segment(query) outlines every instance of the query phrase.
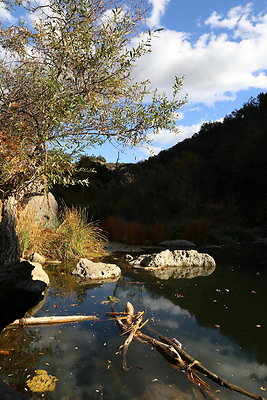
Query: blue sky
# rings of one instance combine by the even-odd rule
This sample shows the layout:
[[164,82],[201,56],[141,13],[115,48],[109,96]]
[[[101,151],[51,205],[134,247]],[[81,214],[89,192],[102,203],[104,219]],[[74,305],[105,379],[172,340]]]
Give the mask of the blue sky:
[[[181,96],[188,94],[188,102],[182,109],[179,121],[180,133],[176,136],[165,130],[157,136],[152,138],[152,145],[150,149],[145,148],[125,149],[119,156],[121,162],[134,162],[147,158],[152,150],[155,154],[161,150],[169,148],[198,131],[202,123],[209,121],[221,120],[228,114],[242,106],[250,97],[254,97],[267,90],[267,0],[247,1],[231,0],[216,2],[209,0],[189,0],[185,1],[175,0],[150,0],[151,6],[147,21],[148,27],[152,28],[164,27],[152,44],[152,53],[140,60],[135,73],[136,79],[150,78],[152,86],[170,94],[174,76],[185,76],[184,87]],[[109,161],[116,161],[119,150],[107,145],[99,149],[94,149],[92,153],[101,154]]]
[[[198,131],[202,123],[209,121],[221,120],[226,115],[239,108],[251,97],[255,97],[258,93],[267,91],[267,0],[249,1],[231,0],[216,2],[209,0],[189,0],[185,1],[175,0],[150,0],[150,8],[146,23],[149,28],[154,29],[160,27],[165,27],[152,42],[152,52],[139,60],[134,72],[135,78],[139,80],[150,79],[153,87],[170,94],[175,75],[185,77],[181,98],[187,93],[189,102],[180,110],[180,117],[178,123],[181,132],[175,136],[167,131],[162,131],[157,137],[151,137],[152,143],[150,149],[142,147],[119,149],[109,144],[93,149],[88,149],[87,154],[103,155],[108,162],[114,162],[119,158],[119,162],[135,162],[146,158],[151,154],[170,147]],[[0,18],[8,22],[12,22],[12,17],[3,7],[0,1]]]

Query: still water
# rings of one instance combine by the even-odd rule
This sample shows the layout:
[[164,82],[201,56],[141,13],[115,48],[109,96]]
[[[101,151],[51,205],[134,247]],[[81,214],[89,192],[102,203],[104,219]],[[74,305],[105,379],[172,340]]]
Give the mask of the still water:
[[[211,276],[186,279],[160,281],[146,274],[123,269],[123,275],[119,281],[98,286],[82,285],[58,266],[51,266],[46,269],[51,278],[51,284],[44,303],[35,316],[86,314],[99,316],[102,321],[94,322],[90,321],[63,325],[35,327],[2,331],[0,349],[14,349],[9,355],[1,355],[0,378],[21,393],[28,394],[26,381],[35,375],[35,370],[44,370],[57,378],[55,390],[33,395],[35,399],[70,400],[150,400],[184,400],[205,399],[203,395],[188,379],[185,373],[176,370],[150,345],[134,341],[129,348],[127,359],[128,366],[139,366],[126,372],[121,372],[121,359],[118,349],[125,339],[114,322],[106,317],[106,312],[111,311],[111,305],[106,301],[108,296],[115,296],[121,300],[115,306],[118,311],[123,311],[127,300],[134,305],[136,311],[146,310],[146,317],[150,319],[146,332],[153,337],[159,334],[178,339],[182,344],[184,349],[208,368],[226,380],[243,387],[259,395],[267,397],[267,340],[267,317],[266,313],[267,297],[266,285],[267,279],[267,270],[265,265],[236,266],[221,264]],[[202,376],[210,386],[210,391],[204,395],[209,399],[236,400],[246,398],[237,393],[224,389]]]

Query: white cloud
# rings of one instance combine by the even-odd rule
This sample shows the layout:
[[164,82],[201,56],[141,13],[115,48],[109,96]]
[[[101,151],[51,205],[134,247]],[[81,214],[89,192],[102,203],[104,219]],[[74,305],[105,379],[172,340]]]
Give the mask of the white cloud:
[[4,3],[2,2],[0,2],[0,20],[4,22],[13,23],[17,20],[16,19],[7,9]]
[[198,122],[200,123],[189,125],[191,126],[181,125],[179,123],[179,132],[177,133],[172,132],[166,129],[162,129],[158,134],[152,135],[149,136],[149,139],[156,143],[161,145],[165,145],[172,146],[185,139],[192,136],[193,134],[198,132],[201,126],[204,121]]
[[152,5],[152,12],[150,16],[147,20],[147,24],[150,28],[154,28],[159,26],[160,20],[160,18],[164,15],[167,5],[168,4],[170,0],[150,0],[150,2]]
[[[135,70],[135,76],[138,80],[149,78],[153,87],[170,94],[175,75],[180,76],[185,75],[184,86],[181,96],[187,92],[189,103],[202,103],[211,105],[218,101],[233,101],[239,91],[254,88],[267,90],[267,61],[266,54],[267,32],[267,14],[253,15],[251,3],[242,7],[237,7],[230,9],[225,18],[214,13],[207,19],[204,28],[208,25],[216,30],[202,33],[194,42],[187,33],[166,29],[159,33],[158,37],[152,39],[152,52],[140,59]],[[220,31],[216,31],[217,27]]]
[[31,3],[31,7],[33,11],[27,12],[23,17],[26,21],[32,25],[38,24],[40,20],[45,19],[49,16],[49,17],[58,15],[51,10],[50,5],[50,0],[32,0]]
[[156,298],[148,296],[147,296],[143,298],[143,303],[146,308],[148,308],[153,311],[157,311],[164,310],[165,313],[166,311],[166,315],[169,314],[169,318],[171,316],[190,316],[190,313],[186,310],[182,309],[179,305],[175,305],[169,300],[163,297]]
[[221,16],[214,11],[211,15],[205,22],[206,25],[209,25],[214,28],[221,28],[232,29],[239,24],[242,24],[244,20],[246,20],[251,12],[252,12],[252,3],[249,3],[243,6],[238,6],[231,9],[229,11],[226,18],[222,19],[222,16]]
[[140,147],[140,149],[139,150],[143,152],[148,157],[150,157],[158,154],[162,149],[162,147],[160,147],[152,145],[147,145]]

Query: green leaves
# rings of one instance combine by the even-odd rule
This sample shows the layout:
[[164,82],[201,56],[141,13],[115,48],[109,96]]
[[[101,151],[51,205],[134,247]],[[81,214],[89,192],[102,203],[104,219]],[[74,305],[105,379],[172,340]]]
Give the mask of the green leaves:
[[[18,191],[32,179],[32,170],[39,170],[36,179],[46,176],[45,180],[54,183],[58,179],[67,185],[73,183],[71,179],[72,169],[65,163],[61,164],[57,154],[48,154],[49,148],[56,143],[61,148],[76,153],[87,147],[91,147],[108,140],[130,145],[147,142],[147,132],[158,133],[162,128],[176,130],[176,112],[185,102],[176,98],[183,79],[175,78],[172,99],[149,88],[149,81],[136,83],[132,77],[132,71],[139,58],[151,51],[151,38],[163,28],[157,29],[140,39],[136,46],[132,47],[133,39],[139,36],[143,13],[141,2],[133,5],[115,7],[112,0],[99,1],[95,0],[52,0],[44,6],[36,6],[30,0],[26,0],[23,5],[28,11],[39,15],[32,30],[22,24],[0,29],[0,43],[7,51],[7,58],[0,61],[0,124],[4,134],[12,136],[17,144],[23,140],[24,148],[18,154],[17,164],[21,163],[23,174],[11,174],[12,181],[6,178],[5,191],[9,187]],[[10,6],[21,5],[19,0],[7,0]],[[5,161],[0,156],[0,167],[4,168]],[[63,167],[67,169],[67,174],[60,175]]]

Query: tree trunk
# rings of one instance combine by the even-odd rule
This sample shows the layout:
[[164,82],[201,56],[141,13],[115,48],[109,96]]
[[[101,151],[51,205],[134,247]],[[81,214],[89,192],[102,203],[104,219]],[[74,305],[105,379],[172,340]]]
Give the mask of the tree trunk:
[[15,196],[9,196],[7,199],[3,200],[2,207],[2,219],[0,225],[0,268],[4,265],[9,265],[20,261],[20,257],[21,253],[20,248],[18,237],[16,233],[17,215],[17,201]]

